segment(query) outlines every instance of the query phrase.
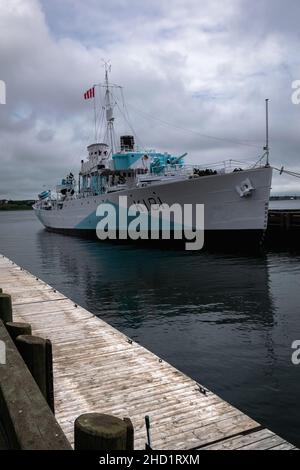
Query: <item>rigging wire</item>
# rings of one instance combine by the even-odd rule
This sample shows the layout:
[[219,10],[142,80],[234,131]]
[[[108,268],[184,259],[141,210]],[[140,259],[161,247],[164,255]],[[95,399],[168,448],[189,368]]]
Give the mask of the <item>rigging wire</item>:
[[[216,140],[249,147],[255,148],[259,148],[259,146],[250,142],[237,139],[233,139],[203,134],[195,130],[190,129],[182,126],[177,125],[153,116],[138,109],[134,106],[132,104],[128,103],[130,107],[143,117],[146,119],[151,119],[161,124],[166,126],[175,128],[198,135],[204,138]],[[118,86],[120,93],[121,100],[123,112],[117,98],[111,88],[110,92],[112,97],[115,101],[115,104],[126,122],[138,142],[144,146],[134,130],[133,126],[131,122],[126,102],[124,98],[123,88]],[[100,104],[103,106],[101,98],[101,88],[99,85]],[[263,155],[254,166],[261,161],[265,157]]]
[[273,169],[274,169],[280,173],[280,175],[283,173],[285,173],[289,175],[290,176],[297,177],[295,178],[300,178],[300,173],[288,170],[284,170],[284,167],[279,168],[273,167]]
[[104,118],[104,110],[102,106],[100,113],[99,111],[99,118],[97,128],[97,142],[99,139],[99,141],[103,140],[101,138],[103,134]]
[[133,128],[129,114],[129,113],[124,96],[123,90],[121,87],[120,91],[122,102],[123,107],[124,111],[127,116],[127,120],[128,122],[131,126]]
[[267,152],[263,153],[263,155],[259,157],[259,159],[254,163],[255,164],[251,167],[254,168],[266,157],[266,153]]
[[116,100],[116,105],[119,110],[119,111],[127,123],[131,131],[135,137],[136,141],[140,144],[141,148],[145,148],[145,147],[140,139],[137,135],[133,127],[130,122],[126,116],[126,113],[122,111],[120,106],[119,105],[117,101]]
[[138,109],[134,106],[132,104],[128,103],[130,107],[140,114],[145,118],[151,119],[156,121],[164,125],[182,130],[189,132],[190,132],[204,138],[211,139],[219,141],[222,141],[239,145],[257,148],[259,148],[259,146],[248,142],[236,139],[232,139],[220,137],[209,135],[203,134],[197,131],[174,124],[155,117]]
[[[98,117],[97,136],[100,142],[101,140],[104,141],[105,130],[105,111],[104,98],[102,95],[101,90],[102,92],[100,85],[99,88],[99,110]],[[102,138],[103,135],[103,140]]]
[[[251,143],[249,141],[219,137],[200,133],[200,132],[162,120],[136,108],[136,107],[129,103],[127,104],[145,119],[151,119],[163,125],[175,128],[198,135],[204,138],[216,140],[254,148],[259,148],[259,146]],[[99,101],[99,110],[95,117],[96,120],[95,125],[95,132],[96,142],[98,135],[100,139],[103,131],[103,141],[106,142],[108,138],[108,130],[105,124],[105,107],[102,99],[101,86],[102,85],[98,84],[99,93],[97,93]],[[131,122],[126,102],[124,98],[123,88],[118,86],[118,91],[120,92],[121,106],[119,104],[118,99],[112,91],[111,88],[110,93],[115,102],[112,106],[116,106],[128,125],[131,131],[142,148],[146,148],[145,147],[136,133]],[[265,152],[253,166],[253,161],[252,163],[253,167],[260,163],[265,156]],[[284,171],[286,173],[300,178],[300,174],[296,174],[292,172]],[[116,149],[117,147],[115,133],[113,136],[113,142]],[[233,161],[239,162],[236,160],[230,160]]]

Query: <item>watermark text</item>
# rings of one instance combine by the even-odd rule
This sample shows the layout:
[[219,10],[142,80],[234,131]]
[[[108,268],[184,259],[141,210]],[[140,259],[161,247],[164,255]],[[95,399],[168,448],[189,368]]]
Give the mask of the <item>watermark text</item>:
[[182,204],[174,203],[170,206],[165,203],[152,203],[149,207],[145,204],[140,202],[132,204],[128,206],[127,196],[119,196],[117,204],[107,203],[103,203],[99,205],[96,212],[96,216],[100,218],[96,228],[97,237],[102,240],[108,239],[155,240],[184,240],[186,250],[199,250],[203,248],[204,242],[204,204]]
[[293,104],[298,105],[300,104],[300,80],[294,80],[292,83],[292,88],[294,91],[291,96],[291,100]]
[[300,340],[296,340],[292,342],[291,348],[295,350],[292,355],[292,357],[291,359],[293,364],[295,365],[299,365],[300,363]]
[[0,340],[0,365],[2,365],[6,364],[6,346],[4,341]]
[[6,85],[4,81],[2,80],[0,80],[0,104],[6,104]]

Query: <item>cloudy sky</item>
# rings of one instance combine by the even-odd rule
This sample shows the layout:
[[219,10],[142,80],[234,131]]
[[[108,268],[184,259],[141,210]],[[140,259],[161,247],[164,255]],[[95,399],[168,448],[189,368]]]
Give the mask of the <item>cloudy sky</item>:
[[[264,143],[264,99],[270,98],[271,160],[274,166],[300,171],[300,106],[292,103],[292,82],[300,78],[300,1],[294,0],[145,0],[0,0],[0,79],[6,83],[6,105],[0,104],[0,198],[32,198],[43,188],[51,187],[69,171],[78,173],[80,161],[86,154],[86,146],[93,141],[93,110],[90,102],[83,100],[83,91],[103,79],[102,58],[112,63],[111,81],[123,86],[131,123],[142,145],[179,154],[188,151],[188,161],[201,164],[228,159],[256,161],[261,154]],[[273,185],[274,192],[300,192],[300,180],[275,174]],[[120,118],[117,131],[128,133],[128,125]]]

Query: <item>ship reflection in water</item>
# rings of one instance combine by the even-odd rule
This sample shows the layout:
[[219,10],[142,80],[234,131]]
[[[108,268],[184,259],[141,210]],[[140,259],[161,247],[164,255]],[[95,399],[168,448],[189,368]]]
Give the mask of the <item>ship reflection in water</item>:
[[298,319],[298,307],[300,303],[300,256],[296,255],[270,253],[260,257],[241,256],[175,251],[114,244],[59,235],[43,231],[31,212],[18,219],[17,215],[0,214],[0,236],[2,252],[92,312],[122,331],[253,417],[290,441],[300,446],[299,432],[300,407],[297,402],[300,392],[299,367],[291,363],[291,343],[300,337],[300,327]]
[[267,261],[265,257],[239,257],[180,251],[165,251],[161,249],[148,249],[135,246],[91,241],[40,231],[38,235],[39,250],[45,267],[51,261],[53,272],[65,277],[70,296],[93,312],[120,328],[132,329],[132,334],[150,320],[159,322],[159,326],[171,326],[174,318],[179,316],[183,322],[200,321],[205,323],[230,324],[255,324],[265,327],[272,327],[274,322],[272,304],[269,293]]

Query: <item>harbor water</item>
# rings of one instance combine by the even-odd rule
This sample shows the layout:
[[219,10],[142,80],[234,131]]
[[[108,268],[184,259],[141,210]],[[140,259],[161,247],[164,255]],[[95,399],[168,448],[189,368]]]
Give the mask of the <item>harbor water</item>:
[[300,447],[300,379],[300,366],[292,363],[292,342],[300,339],[300,253],[269,252],[261,256],[241,256],[166,250],[108,243],[65,236],[47,232],[36,219],[32,211],[0,212],[0,252],[59,290],[79,304],[134,339],[261,423],[294,444]]

